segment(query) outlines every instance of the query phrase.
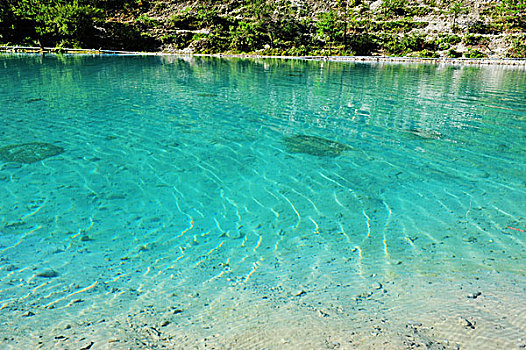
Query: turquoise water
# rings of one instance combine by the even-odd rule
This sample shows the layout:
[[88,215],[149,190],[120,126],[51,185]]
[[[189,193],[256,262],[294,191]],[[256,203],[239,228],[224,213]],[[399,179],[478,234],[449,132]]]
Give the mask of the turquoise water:
[[293,60],[150,57],[29,56],[0,56],[0,337],[7,347],[18,348],[23,344],[48,348],[119,348],[367,348],[382,343],[388,348],[411,348],[406,339],[448,348],[479,346],[521,346],[526,333],[526,232],[526,72],[523,68],[341,63]]

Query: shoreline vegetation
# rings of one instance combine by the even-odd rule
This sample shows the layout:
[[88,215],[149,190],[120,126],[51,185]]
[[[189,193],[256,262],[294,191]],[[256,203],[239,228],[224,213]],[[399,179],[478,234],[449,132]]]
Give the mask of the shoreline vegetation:
[[5,46],[0,46],[0,54],[5,53],[10,54],[22,53],[48,55],[46,54],[58,55],[63,54],[72,55],[120,55],[124,56],[131,55],[156,56],[173,56],[186,57],[190,56],[201,57],[238,58],[270,59],[273,58],[286,59],[309,60],[363,63],[414,63],[435,64],[458,65],[480,65],[487,66],[491,65],[500,66],[505,66],[526,67],[526,58],[450,58],[446,57],[438,58],[429,58],[398,56],[279,56],[248,54],[207,54],[185,53],[155,52],[144,52],[115,50],[93,49],[66,48],[48,47]]
[[526,0],[417,0],[409,2],[402,0],[257,0],[227,1],[207,0],[201,1],[177,0],[13,0],[0,3],[0,45],[65,49],[69,48],[102,47],[110,51],[159,52],[182,54],[210,54],[311,57],[354,56],[409,57],[416,59],[501,59],[526,57]]

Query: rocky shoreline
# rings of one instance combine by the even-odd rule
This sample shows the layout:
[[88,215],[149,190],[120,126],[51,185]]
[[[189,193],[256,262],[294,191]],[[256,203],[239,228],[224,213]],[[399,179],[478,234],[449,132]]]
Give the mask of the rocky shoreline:
[[101,55],[150,55],[156,56],[205,57],[235,58],[280,59],[312,60],[325,61],[350,62],[385,63],[406,63],[425,64],[468,65],[497,66],[507,66],[526,67],[526,58],[432,58],[404,57],[382,56],[276,56],[249,54],[191,54],[160,52],[143,52],[112,50],[98,49],[80,49],[44,47],[46,48],[19,46],[0,46],[0,52],[9,53],[29,53],[52,54],[78,54]]

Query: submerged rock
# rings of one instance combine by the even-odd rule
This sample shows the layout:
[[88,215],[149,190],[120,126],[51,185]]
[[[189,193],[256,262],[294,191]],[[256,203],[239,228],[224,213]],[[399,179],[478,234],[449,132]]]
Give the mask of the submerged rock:
[[10,145],[0,148],[0,160],[7,162],[25,163],[28,164],[43,160],[50,157],[55,156],[64,152],[62,147],[47,143],[35,142],[30,143],[26,143]]
[[336,157],[345,151],[354,150],[352,147],[338,142],[316,136],[300,134],[284,138],[284,143],[288,152],[293,153],[303,153],[317,156]]
[[444,135],[437,131],[433,130],[428,130],[412,128],[406,131],[411,138],[420,139],[432,140],[436,140],[444,138]]
[[53,278],[58,276],[59,275],[58,272],[52,269],[46,269],[41,272],[36,274],[38,277],[49,278]]

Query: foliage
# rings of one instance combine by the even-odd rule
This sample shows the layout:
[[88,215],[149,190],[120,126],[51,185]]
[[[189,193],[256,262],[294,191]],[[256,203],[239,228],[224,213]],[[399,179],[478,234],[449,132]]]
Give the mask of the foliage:
[[402,55],[406,55],[411,52],[416,51],[420,51],[426,48],[426,44],[425,37],[420,34],[412,34],[404,35],[400,37],[386,34],[380,36],[378,41],[381,48],[386,54],[398,56]]
[[503,24],[495,23],[485,23],[481,21],[476,21],[468,25],[467,29],[468,33],[481,34],[496,34],[502,31],[504,27]]
[[448,11],[448,13],[452,15],[453,19],[452,26],[452,30],[456,30],[456,21],[459,15],[462,14],[469,12],[469,10],[465,5],[462,0],[458,1],[455,1]]
[[230,47],[233,51],[238,52],[250,52],[254,48],[262,47],[265,40],[264,34],[258,24],[254,22],[249,22],[241,21],[236,25],[230,27],[230,33],[231,43]]
[[147,8],[148,1],[144,0],[81,0],[82,4],[90,6],[104,10],[109,10],[111,11],[124,9],[128,11],[141,8]]
[[502,0],[498,1],[495,1],[492,7],[488,11],[493,17],[496,24],[501,25],[506,29],[511,30],[522,30],[526,29],[526,0]]
[[406,19],[391,21],[378,21],[371,25],[370,28],[375,31],[398,32],[409,32],[414,29],[419,28],[424,28],[429,24],[426,22],[418,22]]
[[473,49],[469,48],[467,53],[464,54],[466,58],[484,58],[488,56],[486,55],[479,50],[477,49]]
[[206,6],[205,4],[201,4],[197,9],[197,13],[195,17],[197,21],[198,26],[201,27],[208,27],[215,23],[219,16],[218,17],[218,12],[216,8]]
[[335,11],[328,11],[330,12],[325,12],[318,15],[318,20],[316,24],[317,33],[321,37],[326,41],[330,43],[334,42],[339,38],[343,37],[344,31],[344,23],[338,16]]
[[351,37],[348,44],[351,51],[356,55],[370,55],[374,52],[378,50],[378,40],[374,35],[366,33],[358,34]]
[[27,40],[39,42],[43,45],[67,45],[77,47],[87,43],[93,35],[94,29],[94,24],[101,20],[103,11],[90,5],[83,5],[77,0],[72,1],[34,0],[17,0],[10,2],[7,12],[12,16],[9,19],[11,23],[11,27],[18,37],[22,37]]
[[458,35],[452,34],[441,34],[435,41],[434,43],[436,47],[440,50],[445,50],[450,49],[451,46],[460,43],[462,39]]
[[436,52],[431,50],[425,49],[421,51],[416,53],[416,57],[429,58],[437,58],[441,56]]
[[428,15],[434,12],[434,11],[431,7],[427,6],[421,6],[415,5],[417,6],[409,6],[405,8],[406,15],[409,16],[423,16]]
[[406,12],[406,7],[405,9],[406,1],[404,0],[383,0],[380,6],[380,11],[384,18],[389,18],[393,16],[403,16]]
[[448,49],[447,56],[449,58],[458,58],[462,56],[462,54],[454,50],[455,49],[450,49],[449,51]]
[[489,39],[481,35],[477,35],[469,34],[464,37],[463,41],[465,45],[473,46],[477,45],[481,46],[488,45],[489,43]]
[[154,27],[158,25],[159,25],[159,21],[144,14],[142,14],[135,19],[135,21],[148,27]]
[[522,58],[526,57],[526,34],[520,34],[522,35],[513,36],[509,38],[510,43],[511,41],[511,46],[506,56],[510,58]]
[[94,47],[101,47],[111,49],[123,49],[137,51],[151,51],[156,49],[161,41],[153,37],[147,32],[140,30],[135,23],[107,22],[104,27],[106,35],[97,39]]

